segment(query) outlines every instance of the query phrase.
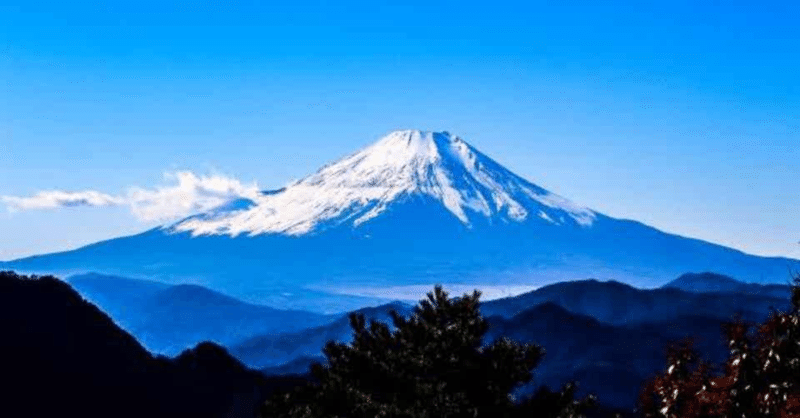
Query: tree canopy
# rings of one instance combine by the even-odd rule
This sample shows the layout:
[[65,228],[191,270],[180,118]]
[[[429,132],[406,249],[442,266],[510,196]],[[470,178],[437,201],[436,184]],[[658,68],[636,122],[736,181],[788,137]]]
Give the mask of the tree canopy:
[[269,400],[261,407],[262,418],[371,417],[437,418],[442,417],[509,417],[526,416],[549,417],[578,417],[593,404],[593,397],[575,400],[575,385],[567,384],[557,392],[544,388],[532,395],[518,400],[513,395],[514,389],[532,380],[532,372],[544,357],[544,350],[537,345],[522,344],[503,338],[484,345],[488,324],[479,311],[479,292],[451,299],[439,285],[414,308],[408,319],[392,311],[393,330],[385,323],[371,321],[368,325],[362,315],[350,315],[353,339],[350,344],[330,342],[323,349],[328,365],[314,364],[311,369],[315,382]]
[[715,372],[714,367],[698,358],[697,353],[690,343],[685,342],[670,348],[667,358],[667,370],[649,381],[642,392],[640,403],[640,411],[644,417],[721,418],[800,417],[800,277],[795,277],[791,295],[792,307],[786,312],[773,311],[769,319],[755,327],[739,320],[726,324],[723,328],[729,350],[729,357],[725,364]]

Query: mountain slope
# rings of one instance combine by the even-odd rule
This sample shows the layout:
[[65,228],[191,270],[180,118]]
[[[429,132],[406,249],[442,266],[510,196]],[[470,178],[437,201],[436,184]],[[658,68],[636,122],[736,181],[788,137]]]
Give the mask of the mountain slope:
[[721,292],[728,293],[743,293],[763,295],[779,298],[784,298],[791,294],[791,287],[788,283],[783,285],[779,284],[762,285],[750,283],[751,284],[741,282],[727,276],[706,272],[704,273],[687,273],[672,281],[664,285],[663,288],[674,288],[697,293]]
[[572,312],[589,316],[609,324],[627,325],[658,321],[667,321],[692,315],[728,320],[739,314],[746,320],[758,321],[763,320],[772,308],[783,309],[788,308],[788,292],[781,297],[753,294],[744,291],[740,293],[700,293],[688,292],[674,288],[640,289],[614,281],[602,282],[595,280],[582,280],[552,284],[518,296],[485,302],[480,309],[487,315],[495,315],[509,318],[533,306],[546,303],[554,303]]
[[717,274],[710,272],[702,273],[687,273],[664,285],[663,288],[676,288],[687,291],[694,292],[717,292],[734,291],[744,285],[744,284],[728,276]]
[[[516,341],[539,344],[545,349],[545,356],[537,370],[533,386],[544,385],[557,385],[561,382],[573,380],[579,383],[579,393],[594,393],[602,403],[615,407],[631,410],[635,405],[637,395],[645,380],[653,374],[662,370],[665,363],[665,348],[675,339],[688,336],[697,337],[699,349],[706,358],[721,358],[726,350],[720,332],[721,320],[715,319],[692,322],[683,318],[678,318],[660,323],[661,327],[647,326],[628,328],[607,324],[587,316],[573,313],[549,301],[523,311],[511,318],[489,317],[491,325],[487,339],[506,337]],[[693,325],[687,328],[681,328],[688,323]],[[664,329],[677,330],[665,333]],[[532,390],[530,386],[520,391]]]
[[[278,366],[286,366],[294,370],[303,369],[302,365],[287,365],[287,363],[294,362],[303,357],[307,358],[309,363],[312,359],[321,357],[323,346],[330,340],[339,341],[351,341],[352,333],[348,315],[344,315],[332,322],[321,326],[284,334],[264,334],[249,339],[231,348],[231,354],[249,366],[262,369]],[[392,324],[390,313],[393,310],[404,316],[409,314],[411,310],[410,306],[397,302],[389,304],[361,309],[354,312],[363,315],[367,321],[377,321]]]
[[[720,332],[721,325],[726,319],[698,316],[679,316],[663,320],[652,319],[628,326],[609,324],[588,316],[571,312],[552,302],[546,302],[525,308],[511,317],[488,316],[490,327],[484,343],[503,337],[518,341],[542,345],[547,353],[537,370],[533,385],[520,390],[527,393],[540,385],[557,386],[566,381],[577,380],[580,384],[581,393],[596,393],[603,404],[632,410],[637,394],[645,379],[664,367],[666,346],[671,342],[687,336],[695,337],[698,348],[706,358],[719,359],[724,358],[725,348]],[[271,374],[304,374],[312,362],[326,362],[321,352],[324,343],[331,339],[344,342],[351,340],[352,332],[345,318],[331,324],[314,329],[283,335],[267,335],[253,339],[232,349],[231,353],[251,365]],[[386,313],[392,306],[362,311],[366,317],[390,323]]]
[[[720,325],[740,315],[743,320],[757,322],[766,318],[773,308],[781,310],[788,308],[789,302],[788,293],[779,298],[746,292],[734,293],[696,293],[675,289],[638,289],[619,282],[600,282],[596,280],[584,280],[553,284],[521,295],[481,303],[481,313],[493,323],[506,324],[537,307],[543,316],[532,322],[541,326],[559,327],[558,322],[546,321],[548,313],[568,311],[571,316],[581,318],[604,329],[612,327],[620,334],[628,330],[639,336],[642,332],[657,336],[660,343],[690,335],[697,335],[702,347],[710,352],[718,349]],[[290,370],[296,372],[304,368],[302,358],[306,357],[305,364],[321,355],[321,348],[327,340],[349,341],[351,333],[347,318],[343,317],[329,324],[295,333],[263,335],[248,340],[232,348],[232,354],[251,366],[272,371]],[[370,319],[390,323],[389,310],[394,309],[403,314],[409,314],[407,306],[395,304],[357,311]],[[516,320],[517,326],[505,329],[517,333],[528,332],[526,322]],[[659,365],[663,364],[663,345],[652,348],[659,353]],[[617,342],[624,345],[632,340],[626,338]],[[494,330],[490,335],[499,335]]]
[[142,308],[160,292],[168,289],[171,285],[159,282],[93,273],[87,273],[66,278],[65,281],[83,297],[91,303],[99,307],[124,329],[129,330],[134,318],[142,317]]
[[70,277],[66,280],[85,297],[103,309],[123,328],[134,335],[149,350],[162,354],[174,355],[202,341],[213,341],[223,345],[230,345],[262,333],[283,333],[317,326],[333,320],[335,318],[302,311],[287,311],[249,304],[196,285],[180,285],[172,286],[161,283],[111,276],[90,274]]
[[130,335],[119,328],[97,308],[84,300],[67,284],[52,277],[34,278],[21,277],[9,272],[0,272],[0,329],[4,338],[0,348],[0,367],[8,384],[2,389],[3,417],[50,417],[54,416],[105,417],[169,417],[184,416],[213,418],[254,416],[258,403],[277,388],[287,388],[299,384],[297,379],[270,379],[244,367],[220,347],[210,343],[203,343],[173,359],[152,356]]
[[4,265],[23,271],[71,274],[89,271],[148,278],[173,283],[194,283],[255,303],[321,312],[353,310],[368,303],[354,294],[375,294],[370,302],[385,302],[398,298],[382,292],[385,287],[445,283],[491,286],[541,285],[584,277],[613,279],[645,287],[657,287],[687,271],[715,271],[750,282],[785,283],[789,269],[800,269],[798,260],[757,257],[707,242],[668,234],[634,221],[615,219],[579,205],[520,178],[461,139],[447,133],[397,131],[366,148],[281,189],[237,200],[214,210],[136,235],[102,242],[72,251],[17,260]]
[[341,225],[356,227],[387,212],[395,203],[411,196],[427,197],[435,201],[468,227],[477,221],[504,222],[520,222],[535,217],[551,223],[568,222],[591,226],[594,213],[534,185],[515,175],[475,149],[461,139],[450,134],[413,131],[399,131],[390,134],[373,145],[323,168],[316,173],[275,192],[262,194],[249,202],[236,205],[234,210],[190,217],[166,229],[173,232],[189,232],[193,235],[226,235],[278,233],[293,235],[302,235]]

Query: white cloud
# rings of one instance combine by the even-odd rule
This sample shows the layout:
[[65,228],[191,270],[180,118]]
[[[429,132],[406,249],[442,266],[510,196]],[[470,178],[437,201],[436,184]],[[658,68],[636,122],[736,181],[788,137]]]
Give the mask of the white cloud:
[[144,221],[169,221],[208,210],[237,198],[256,198],[260,189],[256,183],[244,184],[237,179],[221,175],[199,176],[187,170],[163,175],[168,184],[148,189],[137,187],[132,187],[124,193],[112,195],[92,190],[88,190],[72,192],[55,190],[43,191],[28,197],[0,196],[1,200],[11,212],[19,211],[66,208],[73,207],[98,207],[127,206],[136,217]]
[[66,207],[74,207],[87,206],[92,207],[111,206],[115,206],[123,204],[124,200],[118,197],[91,190],[75,192],[69,192],[54,190],[42,191],[31,197],[24,197],[2,196],[0,199],[7,205],[10,210],[15,211],[46,209],[52,209]]
[[177,218],[208,210],[237,198],[255,198],[260,190],[257,184],[243,184],[239,180],[221,175],[199,176],[187,171],[168,173],[164,176],[173,182],[173,185],[151,189],[133,188],[128,191],[127,198],[133,212],[138,218],[148,221],[154,220],[163,221]]

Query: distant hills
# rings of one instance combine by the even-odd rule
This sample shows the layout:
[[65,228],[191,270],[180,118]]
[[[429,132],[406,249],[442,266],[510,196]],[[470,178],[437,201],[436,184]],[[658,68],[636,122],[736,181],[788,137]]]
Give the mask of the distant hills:
[[[272,367],[283,366],[293,372],[306,369],[312,359],[320,358],[323,347],[327,341],[350,341],[352,334],[348,315],[344,315],[331,323],[294,332],[280,334],[268,333],[252,337],[230,348],[232,354],[251,367],[265,369]],[[373,307],[360,309],[354,312],[364,315],[367,320],[372,320],[392,324],[389,312],[394,310],[402,315],[407,315],[412,311],[410,306],[400,302]],[[304,367],[298,360],[305,357],[308,361]]]
[[[694,291],[690,292],[671,286],[663,288],[649,289],[639,289],[626,284],[614,281],[583,280],[552,284],[518,296],[482,303],[483,314],[511,317],[530,307],[548,302],[552,302],[574,313],[586,315],[607,323],[617,325],[626,325],[657,320],[666,320],[692,315],[729,319],[736,314],[741,314],[745,319],[760,320],[769,312],[770,308],[782,308],[789,305],[789,290],[760,293],[761,286],[751,286],[738,282],[742,286],[738,292]],[[742,289],[756,289],[753,293]],[[709,289],[714,287],[710,284],[704,286]],[[696,283],[702,283],[702,278]]]
[[709,292],[730,293],[743,293],[747,294],[769,296],[784,299],[790,294],[791,288],[790,284],[768,284],[744,283],[727,276],[709,272],[703,273],[687,273],[668,283],[663,286],[665,288],[674,288],[697,293]]
[[131,333],[148,349],[156,353],[174,355],[202,341],[211,341],[228,346],[260,333],[280,333],[303,329],[329,322],[336,318],[308,312],[281,310],[246,303],[197,285],[168,285],[156,282],[96,274],[71,276],[67,281],[83,296],[103,309],[124,329]]
[[[692,336],[704,357],[713,360],[723,359],[727,349],[721,335],[721,325],[737,316],[752,323],[764,319],[772,308],[785,309],[789,304],[788,287],[746,284],[724,276],[704,273],[684,275],[662,288],[640,289],[615,281],[586,280],[553,284],[521,295],[482,303],[481,310],[490,322],[489,339],[504,337],[542,345],[548,354],[536,372],[535,384],[554,386],[573,379],[580,383],[581,393],[595,393],[610,407],[631,409],[641,382],[664,367],[665,348],[670,342]],[[95,300],[121,325],[138,337],[171,353],[215,335],[237,360],[224,354],[225,350],[213,344],[206,344],[180,355],[176,361],[180,364],[195,364],[189,357],[198,350],[226,364],[226,371],[239,362],[268,374],[294,376],[306,374],[310,363],[323,360],[321,349],[328,340],[349,341],[352,335],[347,315],[324,316],[305,312],[288,312],[249,304],[195,285],[171,286],[153,282],[97,275],[71,277],[68,281],[90,300]],[[151,357],[138,342],[114,326],[118,335],[100,333],[85,342],[97,345],[130,346],[145,365]],[[368,319],[391,323],[390,310],[408,316],[413,308],[402,301],[356,310]],[[70,295],[76,305],[85,305],[71,289],[53,279],[44,279],[34,282]],[[38,323],[30,325],[44,329],[68,326],[55,321],[49,324]],[[100,319],[86,320],[100,324],[109,319],[92,307]],[[49,346],[62,343],[50,341],[40,343]],[[64,304],[43,299],[39,303]],[[533,387],[520,389],[529,392]]]
[[[535,385],[558,385],[573,379],[580,382],[581,393],[596,393],[606,405],[618,408],[632,408],[640,386],[645,379],[663,368],[665,360],[665,348],[670,343],[687,336],[696,336],[698,347],[708,358],[721,359],[726,351],[720,332],[724,318],[683,316],[661,321],[642,322],[626,326],[609,324],[586,315],[575,314],[552,302],[545,302],[524,310],[509,318],[489,316],[490,329],[486,343],[495,338],[503,337],[542,345],[546,351],[545,359],[536,371]],[[352,333],[345,318],[330,324],[299,332],[277,335],[263,335],[231,348],[231,354],[248,364],[272,375],[284,374],[293,375],[306,373],[312,362],[325,362],[320,350],[327,340],[350,341]],[[383,306],[363,312],[367,318],[388,321],[387,313],[394,306]],[[410,310],[404,309],[399,312],[407,315]],[[532,391],[535,387],[527,387],[522,391]]]
[[[632,408],[640,386],[646,378],[661,370],[665,363],[665,350],[668,344],[686,337],[693,337],[697,346],[707,359],[718,360],[724,359],[726,348],[721,332],[721,325],[739,315],[742,319],[755,322],[764,319],[772,308],[784,309],[789,306],[789,290],[781,297],[744,291],[749,285],[734,281],[739,292],[690,292],[675,288],[653,289],[639,289],[614,281],[586,280],[553,284],[522,295],[482,303],[481,311],[490,321],[489,339],[503,337],[542,345],[548,353],[536,373],[536,384],[557,385],[572,378],[580,382],[582,393],[596,393],[607,405],[619,408]],[[321,348],[327,340],[350,341],[351,334],[347,319],[343,318],[328,324],[302,331],[277,335],[271,334],[255,337],[231,348],[231,353],[247,364],[270,373],[295,374],[305,372],[311,362],[321,360]],[[390,322],[388,311],[394,309],[404,316],[410,313],[409,306],[394,304],[357,311],[369,319]],[[709,284],[703,284],[703,275],[694,280],[702,289],[715,289],[712,284],[716,277],[708,276]]]

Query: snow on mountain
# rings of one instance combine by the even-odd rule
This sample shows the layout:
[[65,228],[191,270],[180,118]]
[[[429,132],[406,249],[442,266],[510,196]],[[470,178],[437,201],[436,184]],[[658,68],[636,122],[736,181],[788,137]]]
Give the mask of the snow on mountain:
[[67,252],[35,256],[0,264],[0,268],[36,273],[75,274],[90,271],[156,280],[172,284],[197,284],[253,303],[288,309],[333,312],[355,309],[373,301],[406,297],[438,283],[459,289],[471,287],[509,294],[554,282],[590,278],[620,281],[643,287],[657,287],[689,271],[713,271],[750,283],[786,283],[788,271],[800,269],[799,260],[758,257],[708,242],[667,233],[635,221],[612,218],[573,203],[519,177],[449,132],[396,131],[367,147],[281,189],[245,196],[184,220],[127,237],[116,238]]
[[595,213],[526,181],[498,164],[458,137],[446,132],[439,133],[405,130],[393,132],[368,147],[323,168],[314,174],[275,192],[264,193],[253,200],[244,199],[211,212],[191,217],[168,227],[170,232],[189,232],[193,235],[254,235],[274,233],[290,235],[302,235],[316,232],[331,226],[346,225],[357,227],[379,216],[394,203],[414,195],[427,196],[438,202],[465,225],[471,226],[477,217],[487,218],[491,222],[523,222],[535,219],[557,224],[572,222],[584,226],[591,226],[596,217]]

